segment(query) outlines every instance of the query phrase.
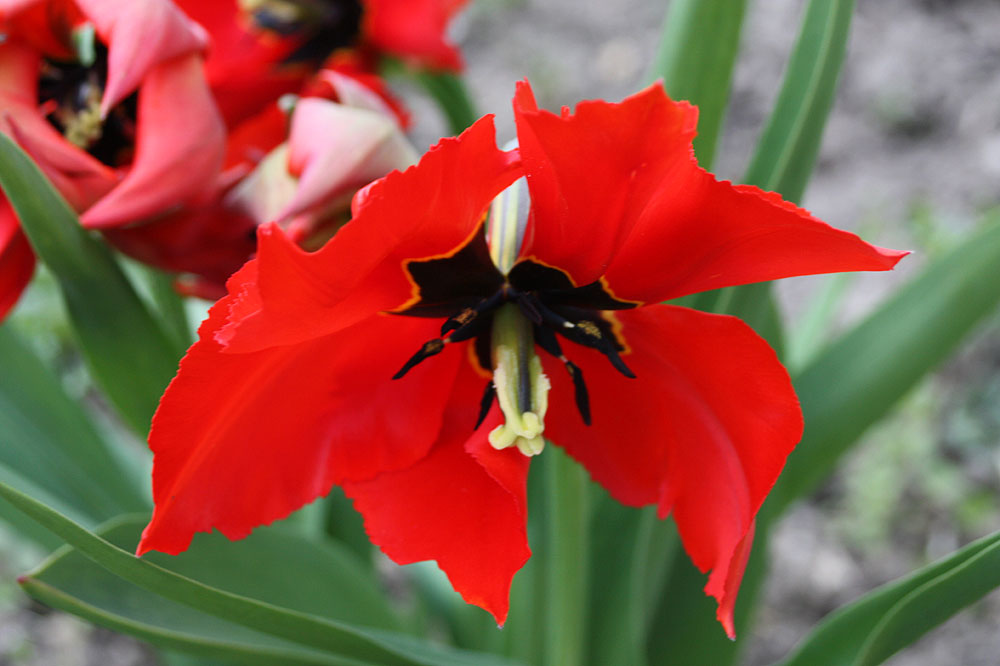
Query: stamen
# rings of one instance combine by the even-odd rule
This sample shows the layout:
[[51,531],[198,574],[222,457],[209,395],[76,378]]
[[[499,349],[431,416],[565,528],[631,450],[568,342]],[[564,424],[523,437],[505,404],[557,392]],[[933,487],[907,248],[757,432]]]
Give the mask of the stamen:
[[480,403],[480,410],[474,429],[478,429],[485,419],[488,414],[496,396],[496,390],[492,381],[487,383],[482,397]]
[[588,392],[582,371],[577,365],[567,359],[563,352],[553,331],[543,327],[537,327],[535,331],[536,342],[542,349],[562,362],[566,368],[574,384],[574,397],[577,408],[585,425],[591,425],[591,416]]
[[426,359],[441,352],[444,348],[448,341],[440,338],[436,338],[425,343],[418,352],[414,354],[391,379],[400,379],[411,369]]

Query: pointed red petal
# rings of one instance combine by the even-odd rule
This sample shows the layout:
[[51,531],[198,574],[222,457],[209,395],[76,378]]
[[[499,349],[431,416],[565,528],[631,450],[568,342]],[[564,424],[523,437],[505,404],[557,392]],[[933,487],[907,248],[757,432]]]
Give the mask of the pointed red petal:
[[251,299],[241,298],[220,338],[233,351],[249,351],[292,343],[334,332],[376,312],[395,309],[410,299],[414,290],[403,267],[407,260],[445,255],[460,248],[479,227],[483,215],[493,198],[520,175],[515,156],[496,149],[492,118],[486,116],[456,139],[444,139],[427,153],[415,167],[393,173],[365,188],[364,204],[355,206],[355,216],[323,249],[311,254],[298,249],[275,227],[266,224],[259,232],[258,251],[259,279]]
[[4,198],[0,196],[0,323],[16,303],[33,275],[35,263],[35,256],[26,238],[20,229],[13,209]]
[[[104,114],[139,87],[144,78],[157,66],[179,56],[198,53],[205,49],[208,38],[203,28],[188,18],[170,0],[75,0],[80,8],[93,23],[98,33],[108,47],[108,77],[100,110]],[[174,103],[180,105],[183,98],[177,98]]]
[[572,383],[558,361],[545,360],[553,384],[545,435],[574,455],[616,499],[630,505],[658,504],[661,517],[673,512],[685,548],[701,571],[714,570],[706,591],[724,605],[731,604],[742,570],[740,548],[752,520],[802,433],[802,417],[788,375],[766,343],[739,319],[675,307],[655,305],[616,313],[629,351],[622,357],[638,378],[630,380],[617,373],[600,353],[578,347],[566,348],[567,356],[581,367],[590,394],[592,426],[584,426],[574,404]]
[[462,61],[458,50],[445,40],[449,20],[465,5],[465,0],[367,0],[365,4],[364,29],[367,37],[375,46],[389,53],[416,61],[426,66],[455,70],[461,69]]
[[[186,549],[194,533],[215,528],[232,539],[245,537],[254,527],[279,519],[330,490],[334,483],[372,478],[383,471],[407,467],[425,456],[441,429],[442,414],[463,350],[449,350],[411,370],[404,381],[391,381],[392,376],[422,343],[436,335],[437,321],[377,315],[343,332],[301,344],[246,354],[222,354],[212,335],[224,321],[230,297],[214,306],[197,342],[182,361],[180,371],[167,390],[153,421],[149,442],[154,454],[154,515],[142,538],[138,553],[156,549],[173,554]],[[237,289],[236,283],[254,279],[255,267],[251,262],[231,279],[230,290]]]
[[574,115],[564,108],[561,116],[538,109],[528,82],[518,83],[514,103],[520,151],[531,194],[533,215],[529,220],[521,256],[532,256],[568,272],[579,285],[592,283],[601,276],[643,212],[644,200],[671,178],[675,164],[687,161],[698,111],[686,103],[668,102],[659,87],[653,86],[615,105],[601,101],[580,102]]
[[605,275],[608,283],[619,297],[646,302],[659,301],[717,288],[804,275],[849,271],[882,271],[892,269],[908,252],[877,247],[864,241],[855,234],[831,227],[805,210],[781,199],[779,195],[755,187],[719,181],[693,164],[690,170],[648,203],[647,214],[638,223]]
[[472,431],[483,381],[466,365],[448,408],[440,438],[428,456],[410,468],[381,475],[370,482],[345,484],[345,492],[354,499],[356,508],[363,514],[369,536],[387,555],[399,564],[435,559],[454,587],[467,602],[485,608],[502,626],[507,616],[511,579],[530,556],[526,533],[526,481],[529,459],[512,448],[497,452],[487,442],[488,433],[503,420],[497,406],[477,430]]
[[139,97],[136,158],[124,180],[82,216],[81,223],[90,228],[103,228],[132,223],[213,193],[225,150],[225,130],[203,77],[200,57],[192,55],[161,64],[146,75]]
[[521,82],[514,100],[520,148],[532,198],[533,212],[522,253],[567,271],[578,284],[587,284],[604,275],[617,297],[650,303],[715,288],[801,275],[852,270],[888,270],[906,253],[871,246],[853,234],[835,229],[772,193],[719,181],[696,165],[691,146],[698,111],[689,104],[670,101],[659,83],[616,104],[597,101],[580,103],[574,115],[564,109],[562,116],[538,110],[527,82]]
[[717,619],[723,627],[728,637],[734,641],[736,637],[734,618],[735,604],[742,579],[751,553],[756,524],[755,519],[750,525],[745,535],[736,546],[727,565],[720,564],[712,570],[704,592],[718,601]]

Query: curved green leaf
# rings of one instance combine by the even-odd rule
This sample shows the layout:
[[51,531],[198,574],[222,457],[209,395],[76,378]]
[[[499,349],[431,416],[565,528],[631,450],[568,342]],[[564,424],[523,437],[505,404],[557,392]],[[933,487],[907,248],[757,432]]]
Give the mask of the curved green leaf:
[[372,664],[411,666],[468,666],[499,661],[489,657],[446,650],[399,634],[362,627],[279,606],[216,588],[134,556],[19,491],[0,483],[0,497],[73,546],[81,554],[122,579],[164,598],[265,634],[336,655]]
[[162,392],[176,370],[178,357],[176,347],[136,294],[108,248],[81,227],[75,214],[27,155],[6,135],[0,134],[0,184],[14,208],[34,250],[56,277],[75,333],[92,374],[128,424],[140,433],[145,433]]
[[693,145],[700,164],[707,169],[711,166],[723,123],[730,92],[732,75],[738,51],[746,0],[672,0],[664,22],[659,48],[652,67],[650,78],[662,77],[668,94],[674,99],[690,101],[699,107],[698,132]]
[[[51,607],[71,613],[93,623],[146,640],[158,646],[234,663],[268,666],[275,664],[311,666],[359,666],[368,663],[311,650],[222,620],[150,594],[95,566],[75,550],[69,549],[52,560],[52,569],[43,571],[44,579],[31,575],[21,578],[21,586],[31,597]],[[44,578],[57,578],[56,584],[50,584]],[[91,566],[77,567],[81,560]]]
[[[241,542],[232,542],[217,534],[199,536],[188,551],[177,557],[155,554],[149,559],[168,569],[216,588],[322,616],[353,621],[367,626],[397,629],[397,621],[385,603],[373,578],[350,553],[334,545],[316,544],[279,526],[259,530]],[[63,548],[36,570],[21,578],[21,583],[30,594],[63,609],[166,647],[182,648],[208,656],[227,656],[237,661],[257,663],[289,663],[344,663],[343,659],[310,650],[168,600],[129,583],[96,565],[73,548]],[[111,522],[96,532],[110,543],[125,549],[135,545],[148,516],[125,516]]]
[[941,560],[925,567],[899,580],[880,587],[826,617],[782,664],[786,666],[843,666],[879,663],[912,642],[968,604],[1000,585],[1000,532],[972,543]]
[[848,34],[855,2],[851,0],[810,0],[795,48],[790,58],[780,94],[743,181],[781,194],[788,200],[799,201],[804,192],[819,151],[824,127],[833,102],[835,90],[846,48]]

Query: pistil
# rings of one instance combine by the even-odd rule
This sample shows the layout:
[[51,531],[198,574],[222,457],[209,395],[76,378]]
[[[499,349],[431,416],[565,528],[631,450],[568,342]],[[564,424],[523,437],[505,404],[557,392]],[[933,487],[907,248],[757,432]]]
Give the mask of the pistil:
[[494,314],[491,336],[491,346],[493,366],[493,381],[497,398],[506,422],[495,428],[489,435],[489,442],[496,450],[515,446],[526,456],[536,455],[544,449],[544,417],[547,410],[550,382],[542,370],[541,362],[535,351],[535,344],[532,324],[515,303],[504,303]]

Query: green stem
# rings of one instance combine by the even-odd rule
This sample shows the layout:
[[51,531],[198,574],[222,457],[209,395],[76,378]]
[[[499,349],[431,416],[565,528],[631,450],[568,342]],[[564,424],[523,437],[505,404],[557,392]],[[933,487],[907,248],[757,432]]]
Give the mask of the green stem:
[[545,590],[547,603],[544,664],[548,666],[575,666],[585,662],[585,619],[587,615],[587,540],[590,511],[587,472],[559,449],[549,446],[546,455],[547,482],[546,490],[549,519],[545,558],[547,563]]
[[417,73],[416,78],[436,102],[448,121],[450,131],[455,135],[459,134],[474,123],[478,116],[462,78],[454,74],[425,70]]

